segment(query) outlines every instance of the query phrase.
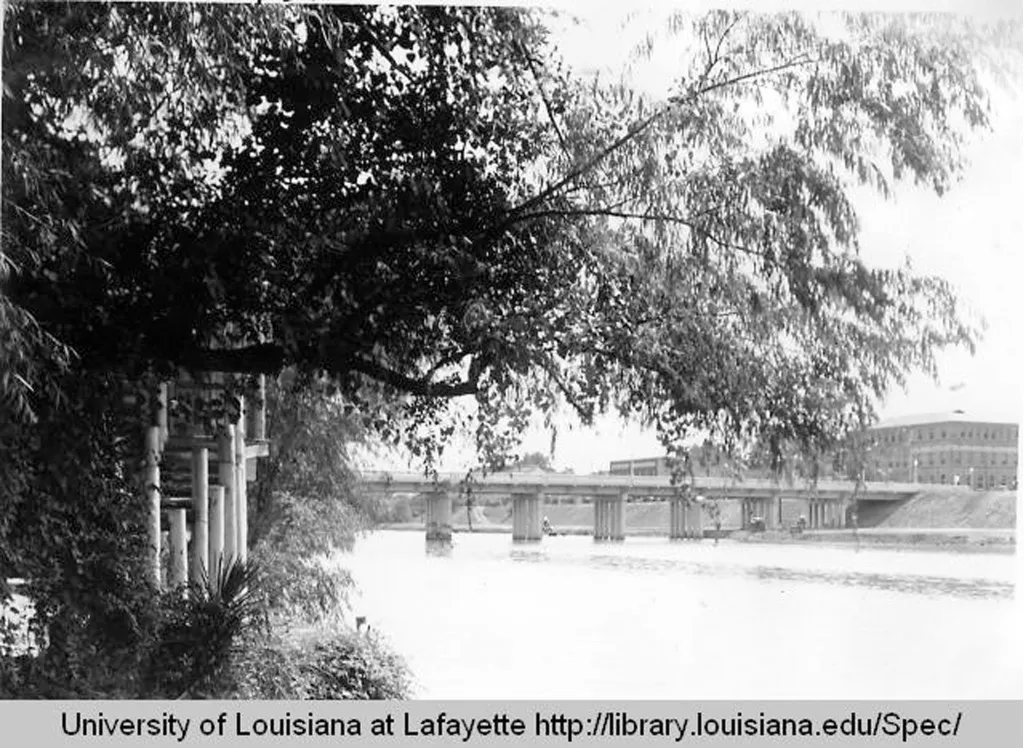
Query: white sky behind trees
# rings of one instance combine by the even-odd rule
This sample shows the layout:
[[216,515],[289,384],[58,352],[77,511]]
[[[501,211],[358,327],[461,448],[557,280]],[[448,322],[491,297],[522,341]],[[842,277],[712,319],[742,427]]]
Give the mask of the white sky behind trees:
[[[906,392],[895,391],[879,410],[882,418],[960,408],[984,418],[1023,421],[1024,405],[1021,368],[1024,343],[1024,311],[1021,267],[1022,237],[1022,166],[1024,162],[1024,107],[1020,96],[998,91],[993,100],[992,131],[975,138],[966,154],[969,165],[960,182],[941,198],[924,188],[898,184],[889,202],[867,189],[855,190],[854,203],[861,219],[861,255],[871,264],[897,266],[908,255],[918,273],[939,275],[953,283],[964,302],[985,319],[988,328],[973,358],[968,352],[948,352],[939,355],[940,383],[920,374],[910,377]],[[663,2],[652,9],[639,6],[573,4],[552,38],[569,64],[581,72],[598,69],[620,72],[637,44],[649,31],[656,31],[671,6]],[[553,465],[580,473],[607,470],[610,460],[658,455],[662,451],[653,432],[606,416],[594,428],[584,429],[567,418],[559,430]],[[814,9],[915,10],[957,10],[984,17],[1020,17],[1022,6],[1001,0],[984,0],[967,5],[963,0],[947,0],[926,5],[885,5],[848,1],[839,6],[816,5]],[[646,61],[633,60],[635,81],[651,96],[660,96],[681,72],[670,45],[663,45]],[[461,471],[476,463],[469,441],[452,445],[440,469]],[[551,433],[539,427],[528,435],[522,452],[550,452]],[[686,3],[687,11],[700,12],[702,6]],[[778,6],[756,5],[758,10],[782,9]],[[755,7],[733,1],[730,6]],[[627,14],[634,16],[624,27]]]

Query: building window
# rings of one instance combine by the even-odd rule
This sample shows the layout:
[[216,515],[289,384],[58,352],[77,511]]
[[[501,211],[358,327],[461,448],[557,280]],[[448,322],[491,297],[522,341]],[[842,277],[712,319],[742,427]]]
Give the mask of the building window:
[[946,435],[946,431],[942,429],[941,434],[941,438],[945,439]]
[[929,430],[929,440],[933,440],[934,438],[934,430]]
[[943,472],[940,477],[940,483],[945,484],[946,482],[946,476]]

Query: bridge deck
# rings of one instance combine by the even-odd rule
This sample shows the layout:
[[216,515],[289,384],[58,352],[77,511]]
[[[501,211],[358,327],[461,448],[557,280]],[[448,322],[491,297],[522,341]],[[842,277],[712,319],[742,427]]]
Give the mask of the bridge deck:
[[[362,473],[362,484],[370,490],[389,493],[425,493],[443,491],[456,493],[468,490],[475,494],[543,493],[555,496],[615,496],[625,493],[638,496],[672,497],[677,491],[669,476],[581,475],[549,473],[493,473],[467,480],[464,474],[438,474],[435,479],[419,473],[374,471]],[[748,480],[731,483],[718,478],[697,477],[692,481],[697,492],[709,498],[724,497],[733,498],[756,497],[815,497],[823,499],[850,499],[854,493],[854,483],[846,481],[819,481],[816,490],[804,482],[788,485],[767,480]],[[925,490],[970,491],[967,487],[940,486],[902,483],[869,483],[859,491],[859,500],[888,501],[906,499]]]

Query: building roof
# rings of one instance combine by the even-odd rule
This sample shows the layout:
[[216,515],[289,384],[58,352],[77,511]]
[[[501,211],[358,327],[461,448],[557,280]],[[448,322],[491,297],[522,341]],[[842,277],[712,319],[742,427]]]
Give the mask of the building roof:
[[1008,419],[1004,417],[991,418],[991,414],[973,413],[959,409],[946,412],[907,415],[883,420],[876,424],[873,428],[878,429],[907,426],[931,425],[945,423],[986,423],[1002,425],[1018,425],[1020,421],[1019,417],[1015,419]]

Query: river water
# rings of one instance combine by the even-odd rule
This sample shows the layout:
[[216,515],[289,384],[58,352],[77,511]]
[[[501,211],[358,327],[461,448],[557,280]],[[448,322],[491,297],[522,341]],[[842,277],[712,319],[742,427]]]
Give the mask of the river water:
[[1023,694],[1019,628],[1014,598],[1015,562],[1014,556],[731,542],[676,542],[655,538],[630,538],[620,544],[599,544],[584,536],[547,538],[536,546],[513,545],[505,534],[459,534],[449,553],[428,554],[422,532],[381,531],[359,541],[354,552],[338,560],[351,571],[359,587],[352,606],[407,659],[417,680],[417,697],[443,699],[1019,699]]

